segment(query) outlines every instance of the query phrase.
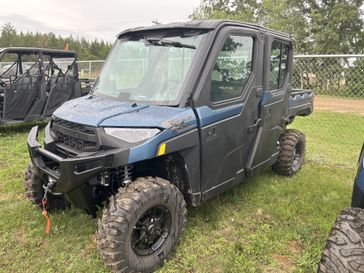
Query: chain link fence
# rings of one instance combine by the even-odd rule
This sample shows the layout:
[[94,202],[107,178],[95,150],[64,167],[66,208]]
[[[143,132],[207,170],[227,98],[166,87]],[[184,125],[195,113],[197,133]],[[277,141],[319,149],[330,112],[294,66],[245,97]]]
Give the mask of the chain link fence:
[[[292,126],[303,131],[306,135],[307,141],[307,160],[327,164],[348,168],[355,169],[357,157],[364,139],[364,55],[298,55],[294,57],[293,87],[299,89],[312,89],[315,93],[315,111],[311,116],[296,119]],[[81,78],[96,78],[104,62],[102,59],[97,61],[78,61],[78,67]]]
[[304,131],[308,140],[307,145],[308,149],[307,158],[311,160],[355,169],[358,155],[364,139],[364,55],[297,55],[294,60],[293,83],[294,88],[311,89],[315,91],[315,107],[314,113],[310,117],[299,119],[291,125]]
[[95,60],[93,61],[78,61],[78,63],[79,77],[82,78],[95,79],[99,73],[101,69],[103,64],[104,64],[104,60]]
[[[354,99],[364,100],[364,55],[296,55],[294,60],[293,83],[294,88],[309,89],[315,90],[315,94],[319,96],[328,96],[333,98]],[[81,78],[88,78],[95,79],[100,71],[105,60],[96,60],[94,61],[78,61],[78,69]]]
[[295,55],[295,61],[293,77],[294,78],[293,85],[298,88],[310,89],[314,89],[316,94],[319,95],[347,98],[353,98],[364,99],[364,55]]

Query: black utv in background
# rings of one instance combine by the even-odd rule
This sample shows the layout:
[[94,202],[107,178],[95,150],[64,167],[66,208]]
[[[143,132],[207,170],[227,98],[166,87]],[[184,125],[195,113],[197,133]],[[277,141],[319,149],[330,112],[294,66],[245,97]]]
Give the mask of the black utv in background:
[[107,266],[115,272],[151,272],[170,256],[181,238],[187,218],[186,204],[196,206],[238,184],[254,174],[272,166],[277,173],[292,177],[303,165],[306,141],[303,133],[286,127],[297,116],[310,115],[313,109],[313,92],[309,90],[292,90],[293,40],[290,35],[251,24],[232,21],[192,21],[131,29],[120,33],[90,94],[65,103],[54,112],[52,119],[45,129],[44,147],[37,141],[38,127],[33,127],[29,134],[27,142],[32,163],[26,171],[25,188],[30,200],[39,206],[45,196],[48,210],[65,208],[71,205],[83,209],[95,217],[98,208],[104,207],[96,231],[97,247]]
[[77,60],[77,54],[73,51],[37,48],[21,48],[14,47],[0,49],[0,123],[7,123],[17,121],[27,121],[50,117],[54,111],[66,101],[84,95],[88,90],[81,91],[81,83],[78,77]]

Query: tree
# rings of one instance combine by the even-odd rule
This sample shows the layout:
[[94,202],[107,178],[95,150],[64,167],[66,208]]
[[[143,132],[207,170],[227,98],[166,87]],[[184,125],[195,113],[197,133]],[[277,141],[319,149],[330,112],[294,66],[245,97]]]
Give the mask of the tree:
[[286,32],[292,33],[297,41],[297,47],[296,52],[301,53],[363,53],[364,49],[364,39],[363,14],[361,7],[363,4],[363,0],[267,0],[260,1],[242,0],[202,0],[200,5],[193,13],[191,17],[195,19],[231,19],[261,24],[266,27]]
[[5,23],[7,24],[4,24],[1,30],[0,46],[2,47],[7,46],[15,46],[17,38],[17,36],[16,29],[9,23]]
[[300,7],[311,20],[310,29],[312,43],[310,48],[311,52],[318,53],[341,53],[345,54],[356,53],[363,53],[363,43],[364,39],[363,32],[363,21],[362,12],[360,8],[363,4],[363,1],[351,0],[339,0],[321,1],[306,0],[305,7]]
[[84,38],[70,36],[66,38],[59,36],[57,36],[53,33],[41,33],[37,32],[35,33],[31,32],[23,33],[24,32],[17,33],[16,28],[9,23],[2,26],[0,34],[0,47],[11,47],[15,46],[26,47],[38,47],[58,49],[64,49],[65,45],[68,44],[70,49],[77,51],[80,60],[86,60],[105,59],[107,54],[111,48],[111,44],[107,42],[101,41],[96,40],[90,41]]

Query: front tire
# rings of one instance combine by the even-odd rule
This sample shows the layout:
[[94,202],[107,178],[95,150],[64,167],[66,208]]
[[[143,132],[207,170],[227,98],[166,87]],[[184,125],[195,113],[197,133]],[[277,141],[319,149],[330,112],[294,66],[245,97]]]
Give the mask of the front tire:
[[280,151],[276,162],[273,166],[273,170],[277,173],[284,176],[292,176],[300,170],[303,164],[304,160],[305,150],[306,144],[305,135],[301,132],[297,130],[292,129],[288,129],[280,136],[279,141]]
[[349,208],[342,211],[331,231],[321,258],[318,270],[319,273],[363,273],[364,271],[364,210],[359,208]]
[[132,184],[124,188],[120,188],[117,194],[111,197],[108,205],[103,210],[102,215],[97,224],[96,239],[98,251],[106,264],[113,272],[151,272],[157,267],[161,265],[171,254],[180,240],[185,227],[187,210],[186,205],[181,192],[176,187],[166,180],[159,178],[146,177],[136,179]]

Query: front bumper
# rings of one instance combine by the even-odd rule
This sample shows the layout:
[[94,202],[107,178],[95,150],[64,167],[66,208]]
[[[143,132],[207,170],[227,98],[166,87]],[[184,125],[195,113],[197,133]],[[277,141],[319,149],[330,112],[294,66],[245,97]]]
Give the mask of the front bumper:
[[[70,193],[83,186],[91,179],[105,170],[125,165],[128,164],[129,150],[119,149],[101,150],[92,154],[92,156],[81,157],[63,158],[52,152],[46,149],[43,149],[38,141],[38,126],[34,126],[28,135],[27,144],[31,160],[39,176],[47,182],[49,176],[57,181],[56,185],[53,189],[54,192],[63,193],[65,194]],[[45,136],[49,135],[49,128],[47,125]]]

